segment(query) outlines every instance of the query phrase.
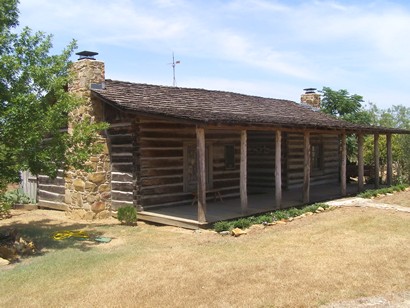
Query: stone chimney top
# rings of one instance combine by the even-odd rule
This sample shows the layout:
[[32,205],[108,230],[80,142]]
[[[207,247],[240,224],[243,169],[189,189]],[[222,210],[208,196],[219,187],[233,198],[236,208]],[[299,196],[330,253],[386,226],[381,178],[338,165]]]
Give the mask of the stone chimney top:
[[316,92],[316,88],[307,88],[303,90],[305,91],[305,93],[301,95],[301,103],[304,104],[308,105],[315,108],[320,108],[321,98],[321,94]]

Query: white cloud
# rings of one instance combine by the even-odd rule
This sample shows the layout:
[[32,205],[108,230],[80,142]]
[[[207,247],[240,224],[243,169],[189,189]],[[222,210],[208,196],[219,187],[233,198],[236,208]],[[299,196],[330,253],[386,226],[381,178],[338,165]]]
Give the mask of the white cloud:
[[[173,49],[180,59],[189,58],[195,66],[196,72],[207,72],[206,63],[228,63],[241,76],[260,75],[255,79],[266,78],[268,85],[258,86],[255,81],[238,82],[238,76],[232,76],[233,84],[238,85],[237,89],[247,89],[250,93],[263,92],[272,84],[292,84],[292,91],[304,87],[329,85],[338,88],[350,88],[357,85],[357,94],[365,94],[359,88],[375,84],[396,89],[394,93],[406,93],[387,83],[396,80],[408,80],[410,68],[410,42],[407,38],[410,27],[410,5],[384,0],[354,1],[321,0],[299,1],[271,0],[211,0],[207,1],[161,0],[146,1],[138,0],[58,0],[21,0],[22,24],[54,34],[56,39],[61,37],[78,38],[81,46],[98,50],[107,50],[118,53],[138,51],[138,59],[148,58],[153,53],[168,56]],[[220,77],[213,83],[205,75],[202,81],[206,84],[230,86],[224,64],[211,69],[213,74]],[[132,76],[132,72],[124,72],[124,76]],[[370,89],[367,93],[377,93]],[[127,70],[127,64],[122,70]]]

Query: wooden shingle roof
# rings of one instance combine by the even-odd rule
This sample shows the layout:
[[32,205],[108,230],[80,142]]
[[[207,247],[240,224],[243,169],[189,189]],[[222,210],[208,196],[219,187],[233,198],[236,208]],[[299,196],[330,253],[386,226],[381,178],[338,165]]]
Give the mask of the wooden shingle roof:
[[315,110],[308,106],[287,100],[266,98],[229,92],[201,89],[173,87],[116,81],[107,79],[100,89],[92,86],[92,93],[104,101],[124,111],[187,121],[197,124],[218,125],[272,126],[279,127],[323,129],[355,131],[359,130],[373,132],[396,132],[395,130],[357,125],[337,119],[331,116]]

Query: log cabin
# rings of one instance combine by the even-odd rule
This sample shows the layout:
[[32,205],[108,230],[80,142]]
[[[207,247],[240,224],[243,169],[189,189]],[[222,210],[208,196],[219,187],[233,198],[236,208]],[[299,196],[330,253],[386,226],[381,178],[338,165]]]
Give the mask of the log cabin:
[[[379,172],[379,159],[378,138],[381,133],[387,135],[387,182],[391,185],[392,169],[391,135],[397,133],[410,133],[402,130],[359,125],[345,122],[320,112],[320,94],[308,88],[301,98],[301,103],[280,99],[267,98],[222,91],[143,84],[106,79],[104,63],[86,54],[73,64],[74,79],[67,89],[84,98],[85,103],[71,117],[90,117],[96,121],[107,121],[110,127],[100,135],[104,148],[102,154],[90,158],[89,165],[93,171],[71,170],[52,180],[45,176],[39,176],[39,205],[81,214],[84,219],[101,218],[114,212],[121,206],[132,205],[139,211],[139,219],[185,227],[202,227],[218,220],[236,218],[346,195],[364,190],[363,138],[364,134],[373,134],[375,143],[375,173]],[[353,186],[348,184],[346,176],[346,137],[349,133],[358,137],[358,182]],[[380,185],[377,176],[375,186]]]

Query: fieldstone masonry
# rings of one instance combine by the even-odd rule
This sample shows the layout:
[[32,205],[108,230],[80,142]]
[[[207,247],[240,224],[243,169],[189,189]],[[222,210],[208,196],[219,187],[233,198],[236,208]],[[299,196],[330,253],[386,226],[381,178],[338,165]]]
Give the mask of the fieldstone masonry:
[[315,108],[320,108],[321,100],[321,95],[318,93],[306,93],[301,95],[301,103],[303,103],[311,106]]
[[[106,139],[102,136],[99,141],[103,146],[103,151],[98,155],[91,157],[86,164],[88,170],[77,170],[73,169],[67,172],[65,179],[65,202],[68,206],[68,215],[76,219],[102,219],[111,216],[111,168],[109,150]],[[105,70],[103,62],[90,59],[81,59],[73,64],[72,70],[74,74],[73,80],[69,87],[69,91],[75,93],[84,99],[84,104],[72,112],[71,116],[71,124],[69,127],[69,133],[71,130],[71,125],[76,122],[91,118],[92,121],[103,121],[103,112],[102,105],[91,100],[90,84],[95,83],[103,83],[105,80]]]

